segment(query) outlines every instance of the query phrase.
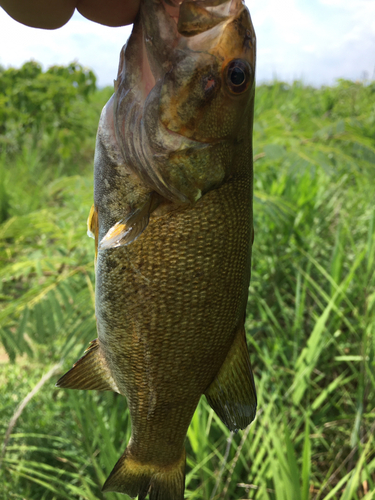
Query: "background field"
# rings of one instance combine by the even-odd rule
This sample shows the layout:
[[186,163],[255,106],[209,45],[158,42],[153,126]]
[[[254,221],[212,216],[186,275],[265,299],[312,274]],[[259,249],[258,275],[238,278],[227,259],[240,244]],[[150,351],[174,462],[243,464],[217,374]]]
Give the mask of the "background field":
[[[255,158],[255,240],[246,327],[259,398],[258,418],[249,428],[232,436],[202,398],[189,430],[187,441],[187,498],[199,500],[228,499],[284,500],[375,499],[375,143],[375,82],[340,81],[334,87],[315,89],[298,82],[290,85],[278,81],[257,87],[254,136]],[[2,464],[0,471],[0,498],[36,500],[126,498],[121,495],[100,493],[100,487],[124,449],[131,431],[125,398],[109,393],[57,390],[54,382],[78,359],[90,340],[95,339],[93,241],[86,237],[86,220],[92,201],[92,162],[96,129],[101,108],[111,94],[111,89],[96,90],[94,74],[76,65],[52,68],[44,73],[36,63],[28,63],[19,70],[0,70],[0,334],[3,347],[0,353],[0,425]],[[16,409],[28,395],[23,411],[8,434],[7,430]]]

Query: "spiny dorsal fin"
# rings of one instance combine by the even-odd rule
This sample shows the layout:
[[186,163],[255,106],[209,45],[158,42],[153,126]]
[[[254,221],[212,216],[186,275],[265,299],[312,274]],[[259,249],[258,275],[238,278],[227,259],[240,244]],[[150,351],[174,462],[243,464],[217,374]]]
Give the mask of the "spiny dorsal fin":
[[235,338],[231,348],[225,360],[216,377],[209,387],[205,394],[208,402],[226,426],[233,431],[237,431],[246,427],[250,424],[255,417],[257,402],[255,386],[247,347],[244,327],[242,326]]
[[78,360],[66,374],[58,380],[55,387],[65,388],[87,390],[110,391],[119,392],[117,386],[103,357],[100,352],[98,339],[95,339],[86,350],[84,356]]

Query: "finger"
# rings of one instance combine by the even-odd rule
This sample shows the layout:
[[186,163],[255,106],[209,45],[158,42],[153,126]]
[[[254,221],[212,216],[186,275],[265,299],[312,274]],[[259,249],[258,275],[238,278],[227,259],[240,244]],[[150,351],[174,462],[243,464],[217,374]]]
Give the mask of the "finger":
[[77,10],[86,18],[95,22],[109,26],[124,26],[133,23],[139,8],[140,0],[106,0],[105,2],[102,0],[78,0],[77,5]]
[[50,29],[56,29],[66,24],[73,14],[76,6],[76,0],[0,0],[0,5],[12,18],[21,23],[31,27]]

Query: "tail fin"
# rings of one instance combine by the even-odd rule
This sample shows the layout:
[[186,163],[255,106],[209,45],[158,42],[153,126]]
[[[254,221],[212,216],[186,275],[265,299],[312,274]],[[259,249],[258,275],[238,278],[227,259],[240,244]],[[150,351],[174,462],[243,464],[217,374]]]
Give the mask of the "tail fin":
[[180,459],[176,463],[166,466],[161,466],[148,463],[143,464],[134,459],[126,448],[124,453],[118,461],[105,483],[102,490],[106,492],[112,491],[126,494],[133,498],[138,495],[138,500],[144,500],[149,492],[149,500],[184,500],[185,474],[185,468],[186,454],[184,449]]

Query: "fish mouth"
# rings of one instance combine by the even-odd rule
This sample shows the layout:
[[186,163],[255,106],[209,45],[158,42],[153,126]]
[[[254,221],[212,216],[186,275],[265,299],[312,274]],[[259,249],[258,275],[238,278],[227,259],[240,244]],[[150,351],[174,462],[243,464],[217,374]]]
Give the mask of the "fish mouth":
[[172,0],[162,0],[162,3],[166,12],[168,13],[171,18],[175,23],[177,26],[180,13],[180,6],[182,2],[182,1],[177,0],[176,2]]

